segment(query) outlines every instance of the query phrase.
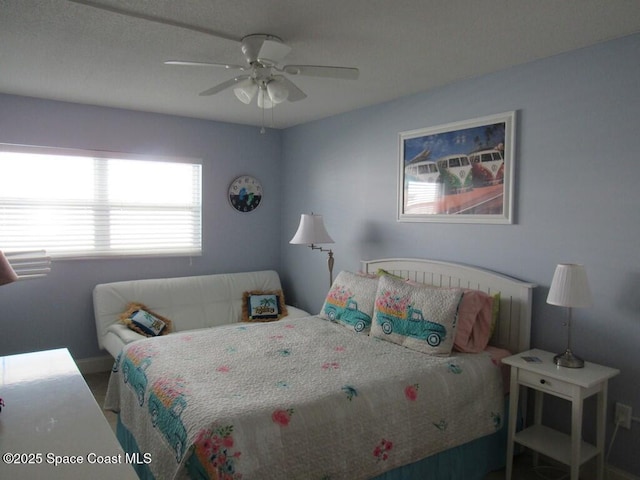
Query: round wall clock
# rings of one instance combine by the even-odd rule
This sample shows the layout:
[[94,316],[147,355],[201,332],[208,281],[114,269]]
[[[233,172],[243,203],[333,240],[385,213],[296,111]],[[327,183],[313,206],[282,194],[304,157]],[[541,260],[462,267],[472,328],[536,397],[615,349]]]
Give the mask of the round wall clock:
[[263,193],[261,183],[255,177],[244,175],[236,178],[229,187],[228,196],[230,203],[237,211],[245,213],[253,211],[260,205]]

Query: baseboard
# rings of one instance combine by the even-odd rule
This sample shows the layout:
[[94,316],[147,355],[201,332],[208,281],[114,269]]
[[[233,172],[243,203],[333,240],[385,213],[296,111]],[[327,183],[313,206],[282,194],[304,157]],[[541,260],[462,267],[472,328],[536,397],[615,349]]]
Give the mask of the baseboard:
[[640,480],[640,477],[638,477],[629,473],[611,466],[607,466],[605,469],[605,477],[608,480]]
[[[640,480],[640,478],[623,470],[607,465],[605,467],[604,478],[607,480]],[[594,468],[582,468],[580,476],[582,480],[596,480],[597,476],[596,469]]]
[[114,359],[109,355],[99,357],[93,357],[75,360],[76,365],[82,374],[87,374],[98,373],[108,371],[113,367]]
[[[640,477],[610,465],[605,464],[603,476],[605,480],[640,480]],[[583,465],[580,470],[580,480],[597,480],[596,458],[593,458]],[[558,469],[558,472],[564,472],[567,474],[560,478],[568,478],[569,468],[568,466],[553,459],[540,455],[540,464],[542,467],[547,466]],[[527,451],[527,455],[532,452]]]

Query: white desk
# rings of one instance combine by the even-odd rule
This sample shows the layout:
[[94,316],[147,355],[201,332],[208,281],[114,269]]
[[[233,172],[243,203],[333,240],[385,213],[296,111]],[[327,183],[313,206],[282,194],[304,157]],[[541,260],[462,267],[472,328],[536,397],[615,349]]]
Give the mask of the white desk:
[[0,357],[0,397],[6,402],[0,416],[0,479],[58,479],[133,480],[138,478],[118,442],[110,426],[66,348],[47,351]]

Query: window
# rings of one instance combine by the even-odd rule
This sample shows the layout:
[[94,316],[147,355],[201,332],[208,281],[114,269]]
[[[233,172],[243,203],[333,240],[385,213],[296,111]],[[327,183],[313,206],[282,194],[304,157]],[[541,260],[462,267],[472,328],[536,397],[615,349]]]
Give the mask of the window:
[[80,258],[131,255],[201,255],[201,165],[190,159],[158,158],[138,155],[5,145],[0,145],[0,247],[7,251],[43,248],[53,257],[71,257]]

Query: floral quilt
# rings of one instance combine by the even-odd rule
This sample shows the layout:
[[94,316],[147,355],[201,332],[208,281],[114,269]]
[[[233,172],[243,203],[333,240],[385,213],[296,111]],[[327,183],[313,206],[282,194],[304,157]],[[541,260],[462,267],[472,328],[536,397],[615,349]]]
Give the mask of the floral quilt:
[[366,479],[496,431],[501,426],[503,415],[503,394],[501,370],[487,354],[458,354],[448,357],[431,356],[355,332],[318,316],[265,323],[232,325],[142,340],[128,345],[116,361],[110,380],[104,408],[119,412],[122,424],[132,433],[141,452],[151,459],[149,467],[156,479],[298,479],[311,480]]

